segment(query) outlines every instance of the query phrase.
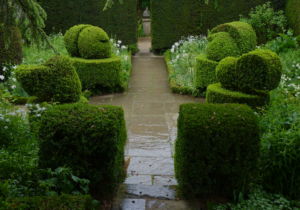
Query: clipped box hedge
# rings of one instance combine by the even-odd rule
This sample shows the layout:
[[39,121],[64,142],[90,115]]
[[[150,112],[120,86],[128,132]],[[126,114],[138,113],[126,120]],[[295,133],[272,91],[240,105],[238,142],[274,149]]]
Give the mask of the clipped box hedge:
[[256,107],[260,107],[265,105],[269,103],[270,99],[270,97],[269,92],[259,91],[257,91],[253,90],[251,94],[252,95],[248,94],[234,91],[223,88],[221,84],[217,83],[218,84],[212,84],[207,87],[206,102],[209,103],[233,103],[246,104],[255,109]]
[[122,107],[107,105],[100,106],[72,105],[67,104],[56,106],[46,111],[41,117],[41,121],[39,129],[40,148],[39,153],[39,168],[49,168],[53,169],[61,165],[65,165],[71,168],[75,172],[77,176],[91,180],[90,188],[92,193],[102,197],[109,196],[116,188],[117,183],[122,183],[124,178],[123,174],[124,154],[124,147],[126,142],[127,136],[124,117],[124,112]]
[[88,195],[84,196],[73,196],[65,194],[64,194],[60,196],[46,196],[30,197],[11,199],[8,200],[10,207],[9,209],[18,210],[62,210],[60,209],[69,210],[96,210],[95,206],[94,208],[92,197]]
[[300,1],[298,0],[287,0],[287,2],[285,10],[285,15],[287,19],[288,25],[288,27],[294,30],[294,35],[300,35]]
[[215,61],[209,60],[206,55],[207,54],[202,54],[196,57],[195,74],[195,86],[198,88],[204,88],[211,84],[215,83],[217,82],[216,73],[216,68],[219,63]]
[[123,83],[123,72],[121,60],[119,56],[113,54],[111,58],[103,59],[86,59],[74,57],[75,58],[70,58],[73,62],[82,85],[82,90],[89,89],[92,87],[105,87],[109,88],[118,87],[122,87]]
[[250,183],[255,181],[258,177],[259,163],[260,139],[258,121],[251,108],[246,105],[236,104],[207,104],[190,103],[180,105],[178,124],[178,134],[175,146],[175,175],[179,184],[178,189],[184,198],[194,198],[203,195],[213,195],[232,196],[233,191],[239,192]]

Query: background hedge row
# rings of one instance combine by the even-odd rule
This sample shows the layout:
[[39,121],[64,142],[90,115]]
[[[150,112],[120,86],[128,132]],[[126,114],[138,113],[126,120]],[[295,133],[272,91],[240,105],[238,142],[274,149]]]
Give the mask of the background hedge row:
[[41,5],[47,13],[47,19],[45,22],[46,26],[45,31],[49,34],[53,32],[56,33],[60,31],[64,33],[73,26],[79,24],[88,24],[102,28],[108,35],[108,36],[115,35],[117,39],[122,40],[123,44],[128,45],[137,43],[138,36],[137,33],[137,4],[138,0],[127,0],[120,4],[117,0],[111,9],[104,11],[103,10],[106,0],[84,0],[86,1],[78,0],[40,0]]
[[[208,29],[210,30],[220,24],[238,20],[240,14],[247,17],[251,9],[259,5],[264,4],[268,0],[220,0],[218,1],[210,0],[208,5],[202,0],[153,0],[151,1],[152,37],[152,49],[155,51],[163,51],[169,48],[183,36],[205,34],[207,34]],[[273,0],[273,4],[276,9],[284,9],[284,5],[283,2]]]

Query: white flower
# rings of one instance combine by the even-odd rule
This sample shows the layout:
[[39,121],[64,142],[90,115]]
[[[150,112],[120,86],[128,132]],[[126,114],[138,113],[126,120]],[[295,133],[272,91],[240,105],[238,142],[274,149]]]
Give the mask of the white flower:
[[126,46],[122,45],[121,49],[122,47],[122,49],[126,49]]
[[15,112],[11,112],[10,114],[9,112],[9,115],[14,116],[15,114]]
[[3,80],[4,80],[5,77],[2,75],[0,75],[0,79]]
[[15,69],[18,67],[16,66],[11,67],[14,69]]
[[172,47],[171,52],[174,53],[174,49]]
[[5,126],[4,129],[8,129],[8,126]]
[[5,120],[8,122],[11,120],[7,119]]
[[293,64],[292,67],[295,67]]
[[3,71],[7,70],[6,69],[6,67],[3,67]]
[[12,72],[10,73],[13,75],[16,73]]
[[38,117],[39,117],[42,115],[40,114],[35,115]]
[[179,55],[177,55],[176,58],[177,60],[179,57]]
[[113,42],[113,39],[110,39],[110,42]]
[[11,86],[13,90],[14,89],[17,87],[14,85]]
[[16,78],[11,79],[15,82],[16,82]]
[[1,120],[4,120],[4,117],[0,117]]
[[119,54],[119,50],[117,50],[117,54]]
[[120,40],[118,40],[118,43],[121,44],[123,42]]
[[179,43],[176,42],[175,45],[178,46],[179,46]]
[[41,111],[42,110],[46,110],[46,107],[42,107]]

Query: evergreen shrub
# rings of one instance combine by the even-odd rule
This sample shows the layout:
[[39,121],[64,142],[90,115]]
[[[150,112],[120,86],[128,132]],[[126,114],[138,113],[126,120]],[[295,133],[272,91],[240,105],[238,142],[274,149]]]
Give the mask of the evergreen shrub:
[[210,84],[216,83],[217,81],[215,70],[218,64],[218,62],[210,60],[207,58],[206,54],[202,54],[196,57],[195,74],[195,86],[198,88],[204,88],[208,86]]
[[123,82],[123,72],[121,60],[119,56],[112,54],[111,58],[103,59],[91,59],[75,58],[71,58],[75,67],[80,80],[82,85],[82,90],[90,89],[94,87],[106,87],[111,88],[116,87],[121,87]]
[[236,65],[238,58],[231,57],[227,57],[220,61],[217,67],[216,68],[216,75],[217,79],[222,85],[224,87],[231,90],[237,89],[236,88],[235,73],[236,69]]
[[285,11],[285,15],[287,19],[288,25],[288,27],[293,29],[294,31],[294,35],[300,35],[300,2],[297,0],[288,0],[286,6]]
[[21,33],[18,27],[13,27],[11,28],[12,32],[12,38],[10,39],[10,43],[7,49],[5,47],[5,43],[4,30],[2,26],[0,24],[0,75],[3,75],[3,64],[8,63],[15,64],[19,64],[22,62],[23,56],[23,46]]
[[44,65],[20,65],[15,71],[16,77],[18,81],[29,95],[38,97],[42,102],[49,101],[54,101],[62,103],[70,103],[79,101],[81,93],[81,84],[78,76],[71,60],[66,56],[54,56],[46,61]]
[[78,40],[80,32],[84,29],[91,26],[92,25],[79,24],[81,25],[76,25],[72,27],[68,30],[67,31],[64,36],[64,40],[65,46],[67,50],[71,57],[80,57],[78,46]]
[[234,22],[227,23],[219,25],[211,31],[210,35],[221,32],[225,32],[229,33],[231,37],[235,40],[239,49],[239,55],[250,52],[250,51],[254,50],[257,44],[257,38],[255,32],[251,26],[247,23],[242,22],[238,21],[234,21]]
[[111,56],[111,44],[108,36],[104,30],[98,27],[92,26],[91,27],[87,27],[81,31],[79,35],[78,42],[79,54],[80,54],[82,58],[89,59],[101,59],[110,58]]
[[238,59],[237,63],[235,76],[236,78],[236,83],[240,90],[245,90],[251,89],[260,90],[271,90],[276,88],[279,84],[281,79],[282,69],[282,64],[279,56],[275,53],[269,50],[260,50],[258,49],[243,55]]
[[229,56],[231,56],[235,57],[239,56],[239,51],[237,45],[235,41],[230,35],[229,33],[224,32],[220,32],[211,35],[207,38],[209,42],[206,48],[206,49],[205,53],[208,59],[219,62],[221,60]]
[[184,198],[193,198],[205,195],[213,195],[232,196],[233,192],[239,192],[250,183],[255,181],[258,177],[259,163],[260,139],[258,121],[252,109],[246,105],[236,104],[207,104],[190,103],[180,105],[178,124],[178,136],[175,145],[175,175],[179,184],[178,188]]
[[253,90],[248,94],[241,92],[230,90],[225,88],[219,83],[215,84],[212,84],[207,87],[206,100],[207,103],[233,103],[246,104],[255,110],[257,106],[258,107],[264,106],[270,102],[270,96],[268,92],[266,91],[257,91]]
[[92,198],[88,195],[84,196],[75,196],[64,194],[60,196],[47,196],[41,197],[43,196],[32,197],[16,198],[7,200],[10,206],[9,210],[10,209],[17,210],[51,210],[49,209],[56,210],[60,209],[69,210],[95,210],[96,208],[94,207]]
[[98,106],[93,106],[64,104],[56,106],[46,111],[41,117],[41,123],[39,131],[40,146],[39,155],[39,168],[49,168],[53,169],[60,165],[65,165],[73,169],[80,177],[85,178],[91,181],[90,186],[91,191],[102,197],[108,196],[116,190],[117,183],[122,183],[124,178],[123,172],[124,156],[124,147],[126,143],[127,136],[123,110],[122,107],[108,105]]

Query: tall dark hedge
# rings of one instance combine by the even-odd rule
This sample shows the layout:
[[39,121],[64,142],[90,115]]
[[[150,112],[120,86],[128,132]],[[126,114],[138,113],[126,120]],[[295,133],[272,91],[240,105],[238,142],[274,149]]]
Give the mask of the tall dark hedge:
[[248,16],[251,9],[256,7],[256,6],[264,4],[268,0],[219,0],[216,7],[214,0],[210,0],[208,5],[204,3],[204,0],[151,0],[151,21],[152,26],[151,30],[152,42],[152,49],[155,51],[165,50],[169,48],[183,36],[205,34],[207,34],[208,29],[210,30],[220,24],[239,20],[240,19],[239,15]]
[[295,35],[300,35],[300,1],[298,0],[288,0],[287,3],[285,11],[285,14],[287,18],[288,23],[288,27],[293,29]]
[[122,40],[123,44],[128,45],[137,43],[138,36],[137,33],[137,0],[127,0],[120,4],[117,0],[112,8],[102,11],[107,0],[40,0],[41,5],[47,13],[47,19],[45,22],[46,26],[45,31],[49,34],[53,32],[57,33],[61,30],[64,34],[69,28],[79,24],[88,24],[99,27],[106,31],[109,37],[116,35],[116,39]]

